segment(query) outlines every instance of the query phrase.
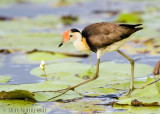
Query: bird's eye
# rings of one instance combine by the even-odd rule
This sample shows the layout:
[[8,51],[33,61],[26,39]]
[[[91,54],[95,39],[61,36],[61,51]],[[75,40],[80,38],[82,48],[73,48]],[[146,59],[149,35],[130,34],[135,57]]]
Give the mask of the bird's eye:
[[68,36],[70,37],[74,36],[72,35]]

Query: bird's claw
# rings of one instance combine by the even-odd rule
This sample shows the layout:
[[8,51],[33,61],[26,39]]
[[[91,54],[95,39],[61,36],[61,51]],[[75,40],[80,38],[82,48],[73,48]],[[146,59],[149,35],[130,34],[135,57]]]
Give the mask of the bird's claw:
[[136,88],[132,88],[131,90],[130,88],[126,94],[127,97],[130,97],[132,93],[135,89]]

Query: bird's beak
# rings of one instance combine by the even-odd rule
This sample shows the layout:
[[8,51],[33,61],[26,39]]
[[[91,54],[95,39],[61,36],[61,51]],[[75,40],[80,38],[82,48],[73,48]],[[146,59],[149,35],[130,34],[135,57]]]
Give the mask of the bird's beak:
[[64,32],[63,35],[63,40],[59,45],[58,47],[61,47],[63,44],[64,43],[69,41],[69,38],[70,30],[68,30]]
[[63,44],[63,40],[59,45],[58,47],[61,47]]

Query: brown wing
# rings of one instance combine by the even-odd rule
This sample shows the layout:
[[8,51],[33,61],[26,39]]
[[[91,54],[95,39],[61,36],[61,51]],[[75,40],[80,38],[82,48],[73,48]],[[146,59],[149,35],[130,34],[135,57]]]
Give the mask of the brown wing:
[[82,32],[82,36],[85,37],[88,44],[92,50],[92,51],[96,52],[97,48],[101,48],[111,44],[115,42],[119,41],[130,36],[130,35],[138,30],[141,30],[137,28],[134,27],[139,26],[138,24],[136,25],[121,24],[121,25],[116,24],[112,23],[102,22],[103,23],[98,23],[92,24],[84,28]]

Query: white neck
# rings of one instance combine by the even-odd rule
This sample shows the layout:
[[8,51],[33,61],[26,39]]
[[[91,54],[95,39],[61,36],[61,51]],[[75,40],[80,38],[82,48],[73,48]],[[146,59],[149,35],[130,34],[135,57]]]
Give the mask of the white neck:
[[[72,40],[73,42],[74,47],[75,46],[77,50],[82,51],[88,51],[89,49],[88,45],[87,44],[85,39],[83,39],[81,34],[80,33],[76,33],[75,36],[76,38]],[[85,40],[85,41],[84,42],[84,40]]]

